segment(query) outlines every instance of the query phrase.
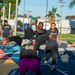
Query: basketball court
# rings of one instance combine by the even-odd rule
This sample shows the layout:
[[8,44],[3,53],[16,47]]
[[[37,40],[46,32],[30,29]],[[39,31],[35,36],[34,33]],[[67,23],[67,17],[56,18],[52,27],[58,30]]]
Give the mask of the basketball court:
[[[48,63],[48,65],[45,65],[43,61],[43,59],[45,55],[44,54],[44,50],[39,51],[39,56],[43,55],[42,56],[40,64],[41,70],[42,75],[75,75],[75,48],[74,47],[68,48],[66,47],[67,43],[62,43],[62,44],[59,48],[59,54],[58,54],[56,67],[57,69],[56,70],[52,72],[51,69],[51,59],[52,61],[51,57]],[[4,50],[0,49],[0,75],[19,75],[18,65],[19,61],[19,54],[20,50],[18,50],[15,48],[17,50],[13,51],[12,49],[6,50]],[[36,74],[32,74],[29,70],[29,73],[28,71],[26,75],[34,75]]]

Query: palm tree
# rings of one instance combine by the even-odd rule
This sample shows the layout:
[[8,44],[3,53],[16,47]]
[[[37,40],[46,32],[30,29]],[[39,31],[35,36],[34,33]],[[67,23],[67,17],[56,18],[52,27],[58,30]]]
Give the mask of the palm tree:
[[39,19],[42,17],[38,16],[36,17]]
[[72,0],[69,5],[69,8],[73,8],[75,5],[75,0]]
[[49,11],[48,15],[47,13],[48,18],[48,22],[51,23],[53,23],[55,20],[56,15],[58,17],[60,17],[60,15],[56,13],[57,10],[58,9],[53,7],[51,11]]

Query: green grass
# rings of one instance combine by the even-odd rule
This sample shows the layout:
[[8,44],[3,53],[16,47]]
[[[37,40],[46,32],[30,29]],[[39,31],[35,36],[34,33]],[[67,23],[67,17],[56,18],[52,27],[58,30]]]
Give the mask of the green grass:
[[75,34],[59,34],[60,36],[60,38],[75,38]]
[[61,39],[61,41],[73,42],[75,42],[75,39],[71,40],[73,39]]
[[61,34],[59,35],[61,40],[63,41],[74,42],[75,42],[75,34]]
[[[75,42],[75,34],[59,34],[60,38],[62,41]],[[23,37],[25,35],[23,33],[19,32],[17,32],[17,36]]]
[[20,32],[17,32],[17,36],[24,37],[24,34]]

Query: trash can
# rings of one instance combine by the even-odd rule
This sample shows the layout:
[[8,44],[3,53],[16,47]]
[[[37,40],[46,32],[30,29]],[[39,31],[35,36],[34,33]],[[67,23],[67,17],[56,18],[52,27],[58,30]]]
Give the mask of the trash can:
[[27,24],[26,22],[24,25],[24,30],[26,30],[29,26],[28,22]]

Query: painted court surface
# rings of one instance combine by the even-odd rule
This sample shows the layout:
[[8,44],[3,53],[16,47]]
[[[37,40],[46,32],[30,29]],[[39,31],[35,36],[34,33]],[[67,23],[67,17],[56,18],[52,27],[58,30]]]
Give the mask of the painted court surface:
[[[51,57],[48,63],[48,65],[44,65],[43,61],[44,55],[44,50],[40,50],[39,53],[40,58],[41,56],[40,68],[41,66],[41,71],[42,75],[75,75],[75,48],[74,47],[68,48],[66,47],[67,43],[63,43],[59,48],[59,54],[58,54],[56,67],[57,67],[56,71],[52,72],[51,69]],[[4,50],[0,49],[0,75],[19,75],[18,65],[19,59],[19,50],[13,51],[12,49],[6,50]],[[25,75],[34,75],[36,74],[32,74],[30,71]]]

